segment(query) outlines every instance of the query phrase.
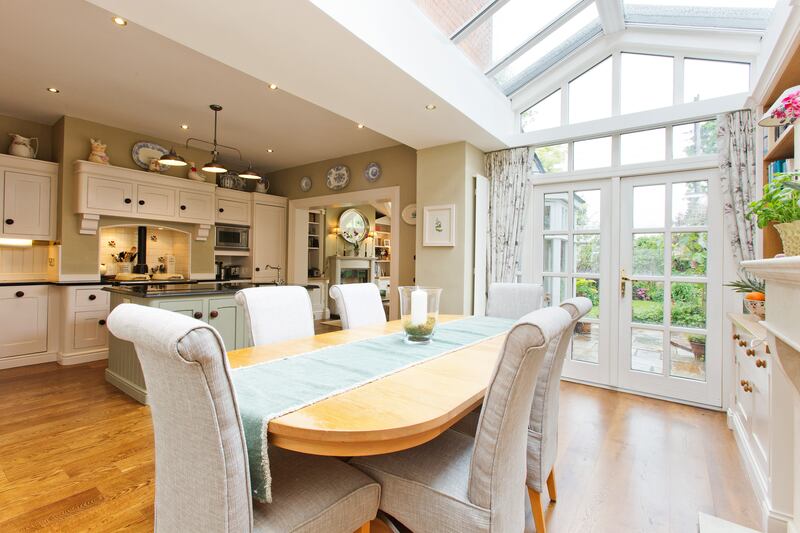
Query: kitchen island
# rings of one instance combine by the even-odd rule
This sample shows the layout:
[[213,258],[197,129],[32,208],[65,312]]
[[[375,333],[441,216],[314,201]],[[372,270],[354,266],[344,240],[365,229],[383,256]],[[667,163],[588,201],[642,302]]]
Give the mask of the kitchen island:
[[[236,303],[234,296],[236,292],[245,288],[274,284],[230,283],[220,282],[202,282],[198,283],[147,284],[110,286],[103,289],[111,294],[111,310],[121,303],[130,303],[163,309],[183,314],[208,323],[220,333],[226,348],[230,350],[243,348],[251,345],[245,326],[245,318],[244,309]],[[132,344],[109,335],[108,367],[105,373],[107,381],[141,403],[147,403],[146,387],[139,362]],[[316,285],[303,286],[309,290],[320,290]]]

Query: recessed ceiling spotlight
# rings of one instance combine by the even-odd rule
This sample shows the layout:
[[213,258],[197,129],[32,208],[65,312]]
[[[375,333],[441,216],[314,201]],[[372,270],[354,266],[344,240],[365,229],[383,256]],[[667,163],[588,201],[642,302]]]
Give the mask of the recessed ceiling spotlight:
[[274,150],[271,148],[267,148],[267,152],[269,153],[273,153]]
[[272,90],[276,90],[278,88],[277,84],[273,83],[271,83],[267,86]]
[[358,129],[362,129],[364,128],[364,124],[358,123],[357,126]]
[[112,19],[113,21],[116,25],[124,27],[128,24],[127,20],[119,16],[114,16]]
[[182,124],[180,125],[181,129],[186,130],[190,129],[189,128],[188,124]]
[[48,92],[56,94],[56,93],[60,93],[60,91],[58,88],[52,87],[45,88]]
[[427,104],[425,107],[426,110],[435,110],[437,106],[434,104]]

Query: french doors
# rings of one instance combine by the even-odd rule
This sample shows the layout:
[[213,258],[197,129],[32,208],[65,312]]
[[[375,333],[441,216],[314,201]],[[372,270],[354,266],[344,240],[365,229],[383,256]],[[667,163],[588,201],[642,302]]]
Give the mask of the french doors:
[[714,406],[721,406],[722,215],[718,196],[718,173],[712,170],[538,186],[534,188],[532,278],[544,286],[546,305],[555,305],[572,296],[586,296],[594,303],[591,311],[575,328],[572,345],[565,361],[564,376],[568,378],[668,398]]

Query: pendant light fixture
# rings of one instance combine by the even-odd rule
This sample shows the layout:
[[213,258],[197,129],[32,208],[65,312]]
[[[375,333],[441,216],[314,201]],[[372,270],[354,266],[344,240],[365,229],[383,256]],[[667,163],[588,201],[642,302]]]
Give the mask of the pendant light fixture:
[[159,163],[162,165],[178,167],[186,166],[188,164],[182,156],[178,155],[173,146],[168,154],[164,155],[159,159]]
[[247,170],[238,173],[238,176],[244,179],[249,179],[260,180],[261,176],[256,173],[253,169],[251,163],[248,163],[248,167]]

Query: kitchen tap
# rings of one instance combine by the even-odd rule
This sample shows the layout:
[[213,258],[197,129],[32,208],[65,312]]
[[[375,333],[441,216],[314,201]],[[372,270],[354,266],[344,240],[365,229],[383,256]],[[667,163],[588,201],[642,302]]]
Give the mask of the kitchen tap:
[[265,269],[269,269],[276,270],[277,272],[277,277],[276,284],[278,285],[282,285],[286,283],[281,279],[281,267],[279,266],[274,266],[267,264],[269,265],[265,265]]

